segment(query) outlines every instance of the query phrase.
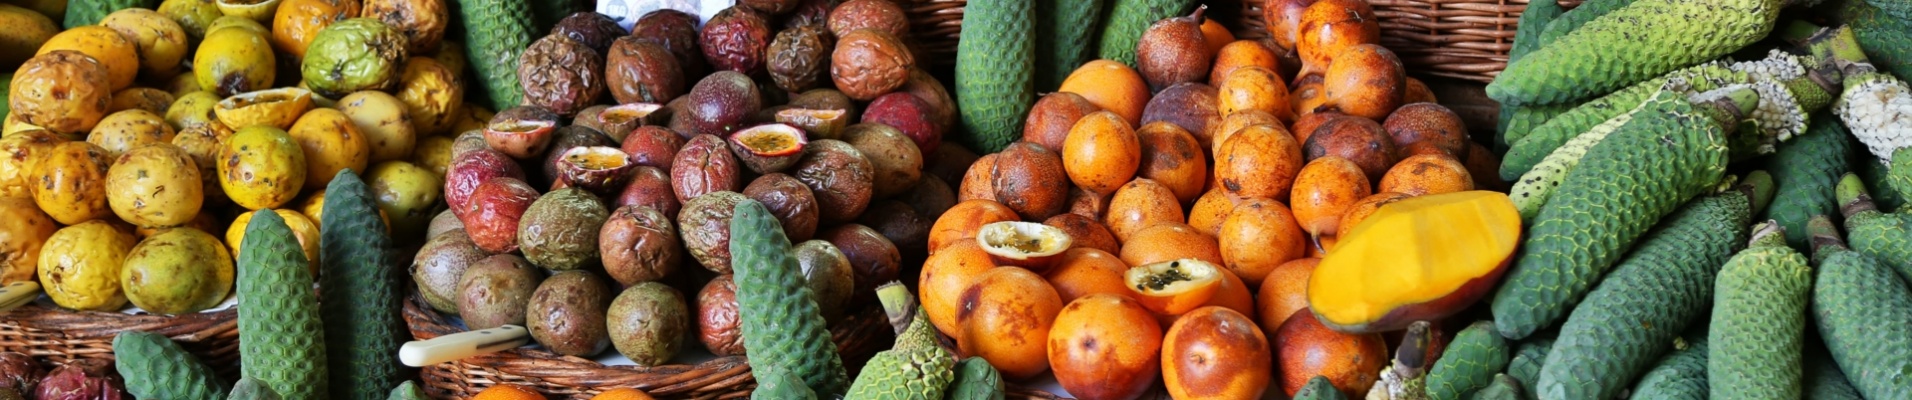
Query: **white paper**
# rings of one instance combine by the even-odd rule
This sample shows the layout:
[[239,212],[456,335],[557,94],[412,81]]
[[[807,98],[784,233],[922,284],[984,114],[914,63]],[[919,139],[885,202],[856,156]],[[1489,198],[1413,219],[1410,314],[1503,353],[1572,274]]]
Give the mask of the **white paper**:
[[735,0],[598,0],[596,12],[614,18],[626,31],[630,30],[636,21],[644,15],[656,10],[669,9],[681,11],[698,17],[699,27],[718,12],[735,4]]

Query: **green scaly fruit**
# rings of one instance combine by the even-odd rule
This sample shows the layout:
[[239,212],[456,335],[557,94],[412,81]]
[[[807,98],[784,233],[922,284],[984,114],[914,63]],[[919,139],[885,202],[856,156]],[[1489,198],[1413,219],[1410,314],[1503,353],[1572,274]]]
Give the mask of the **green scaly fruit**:
[[1546,358],[1535,387],[1537,398],[1560,399],[1618,398],[1635,379],[1652,367],[1654,362],[1672,350],[1674,338],[1709,311],[1718,270],[1748,238],[1752,214],[1771,198],[1772,181],[1757,171],[1732,190],[1694,200],[1664,220],[1631,251],[1569,315]]
[[62,26],[65,29],[73,29],[78,27],[96,25],[108,15],[119,10],[130,8],[156,9],[160,1],[156,0],[67,0],[67,7]]
[[761,371],[753,370],[752,374],[757,380],[758,385],[752,393],[752,399],[775,400],[818,400],[817,394],[800,379],[787,370]]
[[234,386],[227,398],[230,400],[280,400],[282,397],[275,391],[261,382],[251,377],[243,377]]
[[[1561,16],[1564,10],[1558,3],[1532,2],[1522,10],[1512,45],[1508,55],[1509,62],[1516,61],[1543,45],[1539,38],[1540,34],[1550,22]],[[1500,109],[1495,144],[1497,148],[1504,149],[1508,144],[1517,140],[1533,128],[1567,109],[1559,106],[1525,107],[1503,104]]]
[[1773,202],[1758,218],[1776,220],[1785,229],[1788,244],[1796,249],[1809,249],[1805,223],[1812,215],[1829,215],[1837,212],[1838,203],[1834,197],[1834,188],[1842,175],[1846,173],[1851,153],[1850,138],[1845,129],[1835,118],[1814,118],[1810,128],[1802,136],[1780,144],[1778,152],[1765,162],[1765,168],[1770,171],[1775,184],[1775,194]]
[[149,332],[128,330],[115,335],[112,344],[115,367],[124,380],[127,392],[142,399],[219,400],[226,397],[225,385],[216,375],[214,370],[166,336]]
[[339,170],[327,186],[320,223],[322,297],[327,299],[319,305],[324,324],[330,380],[348,392],[334,394],[352,399],[381,399],[390,394],[388,389],[402,382],[401,366],[394,357],[408,332],[400,313],[403,303],[398,273],[403,270],[391,258],[393,243],[371,190],[352,170]]
[[1721,269],[1715,285],[1709,340],[1711,346],[1707,367],[1710,397],[1717,399],[1798,399],[1801,393],[1800,367],[1813,272],[1806,257],[1785,244],[1782,228],[1769,221],[1756,226],[1749,247],[1734,255]]
[[1542,46],[1554,42],[1594,20],[1603,16],[1632,4],[1635,0],[1591,0],[1583,2],[1573,9],[1564,13],[1558,18],[1547,24],[1539,34],[1539,41]]
[[1510,143],[1511,147],[1504,156],[1500,171],[1502,179],[1516,180],[1555,150],[1570,140],[1613,118],[1627,113],[1646,101],[1655,93],[1667,87],[1668,82],[1678,80],[1677,90],[1705,91],[1747,80],[1745,74],[1732,71],[1726,63],[1718,62],[1698,65],[1643,82],[1576,106],[1538,126],[1518,140]]
[[1666,90],[1654,95],[1646,109],[1662,111],[1639,113],[1591,150],[1567,176],[1538,215],[1523,244],[1523,248],[1491,302],[1495,325],[1505,338],[1520,339],[1557,322],[1597,283],[1598,278],[1625,255],[1624,251],[1659,220],[1677,209],[1682,203],[1719,183],[1725,171],[1727,151],[1723,128],[1682,96]]
[[1428,398],[1435,400],[1459,400],[1466,399],[1476,392],[1492,384],[1496,375],[1505,370],[1512,355],[1512,348],[1495,330],[1491,321],[1477,321],[1460,331],[1446,348],[1430,370],[1427,379]]
[[402,382],[396,387],[392,389],[386,399],[389,400],[429,400],[430,398],[426,392],[413,381],[406,380]]
[[1036,33],[1035,68],[1035,87],[1037,92],[1053,92],[1079,66],[1094,58],[1094,42],[1101,20],[1104,0],[1054,0],[1035,2],[1037,20],[1034,28]]
[[1523,341],[1516,347],[1514,357],[1509,363],[1506,373],[1518,382],[1523,392],[1530,398],[1536,398],[1535,392],[1541,371],[1554,343],[1555,339],[1550,335],[1535,335]]
[[1306,382],[1306,383],[1292,398],[1292,400],[1346,400],[1347,396],[1331,384],[1333,383],[1325,377],[1321,376],[1315,376]]
[[277,213],[256,213],[245,229],[245,245],[240,248],[237,265],[237,313],[241,367],[245,376],[255,379],[271,391],[287,398],[302,399],[328,399],[326,340],[319,313],[319,305],[311,287],[314,280],[302,248],[291,230]]
[[1912,279],[1912,214],[1881,212],[1870,198],[1863,184],[1853,174],[1846,174],[1836,187],[1837,201],[1842,205],[1841,209],[1851,248],[1892,268],[1903,278]]
[[1866,54],[1872,63],[1890,71],[1902,78],[1912,78],[1912,22],[1906,17],[1894,18],[1883,11],[1881,5],[1888,3],[1904,4],[1904,0],[1845,0],[1843,7],[1837,8],[1835,14],[1847,23]]
[[1702,328],[1687,333],[1682,339],[1675,342],[1675,351],[1663,358],[1634,385],[1631,398],[1669,400],[1707,400],[1709,395],[1708,374],[1708,347],[1706,330]]
[[[1773,28],[1781,5],[1780,0],[1637,0],[1632,3],[1594,19],[1507,67],[1487,88],[1488,95],[1497,101],[1519,105],[1559,104],[1589,99],[1674,70],[1723,56],[1764,38]],[[1664,43],[1683,43],[1679,46],[1665,46]]]
[[963,131],[957,138],[964,146],[986,154],[995,152],[1020,139],[1025,117],[1034,100],[1035,19],[1033,2],[1014,0],[974,0],[966,4],[962,36],[971,39],[959,41],[955,66],[955,93]]
[[946,400],[1003,400],[1005,396],[1004,383],[1000,374],[994,367],[985,360],[979,357],[969,357],[957,363],[953,382],[948,386]]
[[1503,106],[1503,133],[1496,144],[1503,152],[1514,144],[1530,135],[1534,130],[1552,120],[1574,109],[1574,105]]
[[1099,46],[1098,57],[1123,63],[1133,68],[1137,67],[1136,53],[1140,39],[1149,26],[1160,20],[1177,16],[1186,15],[1198,2],[1191,0],[1111,0],[1111,4],[1098,41]]
[[1885,190],[1897,193],[1900,198],[1912,197],[1912,150],[1904,148],[1894,151],[1890,160],[1885,179]]
[[1853,377],[1851,384],[1867,398],[1884,399],[1912,397],[1912,346],[1912,333],[1902,328],[1912,325],[1912,290],[1900,276],[1874,258],[1846,247],[1833,223],[1826,216],[1817,216],[1809,223],[1814,250],[1816,280],[1811,295],[1811,306],[1818,333],[1841,371]]
[[1861,179],[1863,186],[1870,194],[1877,210],[1888,212],[1899,210],[1907,203],[1906,197],[1901,196],[1892,183],[1889,166],[1881,163],[1868,152],[1855,150],[1852,158],[1848,164],[1853,173]]
[[[792,246],[783,233],[778,221],[762,203],[746,199],[735,206],[730,226],[733,271],[745,348],[751,359],[753,372],[769,374],[786,373],[801,380],[812,393],[822,397],[843,393],[847,382],[847,374],[824,320],[802,274],[800,264],[790,253]],[[759,388],[752,397],[784,399],[786,394]]]
[[520,56],[532,41],[537,30],[533,30],[529,0],[453,0],[463,23],[458,26],[463,33],[457,41],[466,45],[466,56],[476,76],[476,81],[483,90],[473,92],[482,105],[492,110],[502,110],[520,105],[524,95],[517,73]]
[[[1828,351],[1820,340],[1808,339],[1806,344],[1805,361],[1803,368],[1804,398],[1816,400],[1864,400],[1863,396],[1848,380]],[[1815,297],[1819,296],[1820,278],[1815,277]],[[1824,267],[1822,263],[1816,270],[1817,276],[1824,276]],[[1828,219],[1826,226],[1836,233],[1834,226]],[[1819,263],[1819,253],[1814,253],[1815,264]]]
[[1474,393],[1471,399],[1476,400],[1523,400],[1528,398],[1519,381],[1506,374],[1496,374],[1488,386]]
[[[1588,150],[1597,145],[1619,127],[1631,120],[1633,114],[1641,111],[1645,107],[1639,107],[1599,125],[1574,138],[1554,151],[1515,182],[1509,193],[1510,198],[1525,221],[1532,221],[1560,183],[1577,166]],[[1749,84],[1733,84],[1715,90],[1693,95],[1687,97],[1699,111],[1707,114],[1727,131],[1731,131],[1745,115],[1749,115],[1763,97]]]
[[942,399],[947,385],[954,380],[955,355],[938,345],[936,330],[907,287],[892,281],[877,289],[878,297],[892,323],[902,328],[891,349],[877,353],[863,368],[845,398],[862,399]]

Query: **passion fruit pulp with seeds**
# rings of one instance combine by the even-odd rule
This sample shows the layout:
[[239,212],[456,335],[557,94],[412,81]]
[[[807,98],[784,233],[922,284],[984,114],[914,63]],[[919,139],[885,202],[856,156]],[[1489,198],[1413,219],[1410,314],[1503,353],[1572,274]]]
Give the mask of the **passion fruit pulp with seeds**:
[[548,108],[534,105],[527,105],[510,108],[497,113],[486,126],[484,136],[489,146],[515,159],[523,159],[543,154],[546,147],[550,142],[559,120],[559,115]]
[[821,139],[841,139],[842,130],[848,125],[847,111],[838,109],[824,109],[788,108],[778,111],[775,115],[776,122],[795,126],[807,132],[811,136]]
[[633,131],[639,127],[651,124],[651,117],[662,109],[662,105],[653,103],[629,103],[616,106],[607,107],[597,114],[594,128],[614,139],[621,142]]
[[1023,267],[1039,273],[1046,271],[1060,255],[1072,246],[1072,238],[1060,228],[1033,222],[1013,221],[1003,221],[983,225],[976,235],[976,241],[991,257],[999,265],[1007,265]]
[[1136,299],[1153,312],[1163,315],[1179,315],[1206,304],[1217,292],[1223,280],[1221,268],[1211,263],[1196,259],[1178,259],[1133,267],[1124,272],[1124,280]]
[[596,193],[606,193],[621,188],[630,177],[629,171],[636,165],[631,160],[629,155],[617,148],[605,146],[579,146],[565,152],[559,162],[560,179],[566,186],[579,188]]
[[760,174],[766,174],[784,171],[795,165],[802,154],[807,141],[802,130],[787,124],[773,123],[754,127],[732,134],[729,140],[732,150],[749,169]]
[[297,88],[276,88],[237,94],[219,101],[213,108],[214,115],[226,126],[235,130],[255,126],[268,126],[280,129],[288,129],[308,110],[312,107],[312,92]]

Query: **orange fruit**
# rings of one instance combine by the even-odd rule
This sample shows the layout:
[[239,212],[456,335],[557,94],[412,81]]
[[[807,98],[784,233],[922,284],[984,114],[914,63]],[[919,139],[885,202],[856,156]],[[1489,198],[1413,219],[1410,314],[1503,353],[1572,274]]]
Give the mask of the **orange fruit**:
[[[1256,318],[1256,305],[1254,297],[1254,291],[1236,274],[1225,268],[1218,267],[1222,278],[1213,295],[1200,306],[1218,306],[1227,308],[1242,314],[1252,320]],[[1158,322],[1164,325],[1172,325],[1180,316],[1158,315]]]
[[1119,252],[1119,245],[1114,235],[1104,225],[1093,218],[1071,213],[1054,216],[1044,221],[1045,225],[1053,226],[1061,229],[1071,237],[1074,248],[1087,248],[1096,249],[1111,253]]
[[1163,223],[1185,221],[1186,219],[1180,204],[1171,189],[1153,180],[1145,178],[1137,178],[1116,190],[1109,201],[1104,223],[1116,237],[1125,246],[1137,232],[1155,225]]
[[1406,78],[1402,64],[1394,53],[1377,44],[1362,44],[1350,48],[1336,56],[1335,63],[1327,68],[1323,80],[1328,105],[1344,113],[1377,121],[1384,119],[1395,109],[1403,104]]
[[1153,180],[1169,188],[1180,204],[1189,204],[1198,198],[1207,184],[1209,167],[1205,153],[1195,137],[1186,130],[1171,123],[1158,121],[1144,125],[1137,133],[1142,152],[1136,176]]
[[[1413,197],[1413,196],[1401,193],[1384,191],[1361,199],[1345,211],[1337,225],[1337,230],[1343,227],[1350,231],[1354,229],[1369,216],[1383,206],[1387,204]],[[1333,248],[1324,244],[1324,248],[1328,250]]]
[[1498,169],[1501,163],[1501,158],[1479,143],[1470,141],[1468,145],[1468,155],[1463,158],[1470,176],[1475,182],[1475,187],[1479,189],[1506,192],[1510,184],[1499,176]]
[[591,398],[593,400],[653,400],[653,397],[640,390],[631,388],[620,388],[603,392]]
[[1333,111],[1325,111],[1323,112],[1310,113],[1300,116],[1291,126],[1291,131],[1298,142],[1303,143],[1305,148],[1307,142],[1316,132],[1319,128],[1339,119],[1350,117],[1345,114]]
[[1243,129],[1227,139],[1215,157],[1217,178],[1223,188],[1230,194],[1240,198],[1259,197],[1281,200],[1287,197],[1302,164],[1302,148],[1280,125],[1255,125]]
[[1306,294],[1312,272],[1321,259],[1312,257],[1292,260],[1278,266],[1266,275],[1256,295],[1257,312],[1263,327],[1272,330],[1281,326],[1289,316],[1293,315],[1295,311],[1305,309],[1309,306]]
[[1225,265],[1218,242],[1215,237],[1197,231],[1189,225],[1172,221],[1158,224],[1140,231],[1124,244],[1120,255],[1122,260],[1129,265],[1143,265],[1179,259],[1196,259],[1212,263],[1218,266]]
[[1224,223],[1217,238],[1225,264],[1232,271],[1252,286],[1259,285],[1268,272],[1285,262],[1305,256],[1306,235],[1297,224],[1294,215],[1287,207],[1278,202],[1263,198],[1249,198],[1240,202]]
[[362,2],[353,0],[289,0],[281,3],[277,8],[271,25],[272,33],[268,40],[275,50],[297,59],[303,57],[308,44],[313,40],[321,29],[335,22],[359,16]]
[[1416,196],[1448,193],[1473,190],[1473,182],[1465,165],[1445,154],[1422,154],[1408,157],[1398,163],[1386,173],[1378,183],[1378,190],[1385,192],[1395,192]]
[[1077,186],[1096,193],[1109,193],[1133,179],[1142,157],[1142,147],[1136,132],[1119,116],[1109,111],[1098,111],[1082,117],[1070,130],[1064,142],[1061,155],[1067,176]]
[[1064,253],[1052,268],[1045,274],[1045,278],[1057,292],[1065,304],[1079,298],[1100,293],[1106,293],[1127,296],[1132,295],[1124,283],[1123,275],[1129,266],[1111,253],[1091,248],[1073,248]]
[[1438,103],[1438,99],[1432,91],[1424,82],[1413,77],[1407,77],[1406,82],[1404,96],[1404,104],[1410,104],[1423,102],[1430,103]]
[[1253,40],[1236,40],[1221,47],[1217,53],[1208,83],[1214,86],[1220,86],[1227,74],[1235,69],[1247,66],[1258,66],[1273,71],[1280,71],[1279,59],[1275,52],[1259,41]]
[[958,322],[963,293],[977,277],[997,267],[990,255],[972,240],[958,243],[927,258],[919,278],[919,288],[922,305],[931,321],[941,332],[952,337],[959,337],[963,332]]
[[1078,187],[1071,187],[1067,201],[1068,205],[1068,213],[1088,217],[1098,221],[1102,220],[1108,209],[1111,194],[1094,193]]
[[1190,209],[1187,223],[1198,231],[1209,235],[1219,235],[1221,226],[1239,202],[1220,188],[1214,188],[1209,190],[1200,197]]
[[1252,109],[1271,113],[1283,121],[1285,127],[1287,121],[1293,121],[1295,117],[1288,89],[1276,72],[1270,69],[1254,66],[1237,69],[1229,73],[1218,87],[1219,93],[1219,111],[1225,116],[1243,110]]
[[1210,306],[1188,312],[1167,330],[1162,349],[1162,373],[1167,391],[1176,399],[1260,399],[1268,387],[1273,373],[1271,360],[1274,354],[1264,333],[1245,315],[1227,308]]
[[1243,110],[1224,117],[1221,126],[1214,131],[1214,136],[1207,141],[1202,143],[1209,151],[1210,159],[1214,159],[1215,155],[1219,154],[1222,142],[1244,128],[1256,125],[1271,125],[1284,126],[1282,120],[1271,113],[1255,110]]
[[944,212],[931,227],[928,239],[928,250],[932,253],[957,242],[972,242],[976,234],[983,225],[995,222],[1020,220],[1013,210],[992,200],[965,200]]
[[993,177],[995,164],[998,157],[998,153],[992,153],[980,157],[967,169],[958,185],[957,196],[958,201],[980,200],[997,201]]
[[1204,40],[1212,56],[1220,53],[1224,46],[1236,40],[1233,34],[1223,25],[1217,21],[1212,19],[1204,19],[1204,23],[1200,27]]
[[1297,79],[1290,91],[1290,102],[1295,109],[1296,116],[1305,116],[1316,113],[1319,108],[1326,104],[1327,100],[1324,77],[1319,73],[1304,75]]
[[[139,45],[117,31],[104,26],[94,25],[74,27],[56,34],[41,44],[34,56],[44,55],[53,51],[64,50],[78,51],[98,61],[108,72],[111,91],[119,91],[131,86],[141,66],[141,61],[138,55]],[[25,48],[13,48],[9,52],[23,52]]]
[[1124,283],[1132,298],[1159,317],[1170,319],[1202,306],[1217,294],[1223,282],[1226,271],[1216,264],[1194,259],[1175,259],[1135,266],[1126,270],[1123,275]]
[[1345,158],[1359,166],[1371,182],[1376,182],[1402,158],[1397,147],[1380,124],[1372,120],[1350,116],[1331,118],[1314,129],[1303,146],[1304,160],[1311,160],[1331,155]]
[[481,391],[472,398],[474,400],[546,400],[545,396],[529,388],[517,385],[509,384],[499,384],[487,388]]
[[1266,0],[1261,3],[1263,12],[1262,17],[1266,24],[1265,28],[1278,50],[1286,51],[1295,49],[1298,32],[1303,14],[1306,8],[1316,2],[1316,0]]
[[1305,165],[1298,175],[1290,197],[1293,212],[1302,229],[1313,236],[1331,236],[1336,234],[1340,217],[1355,203],[1371,194],[1371,186],[1360,167],[1347,159],[1335,156],[1325,156],[1314,160]]
[[1049,363],[1060,386],[1078,399],[1138,399],[1155,381],[1159,374],[1163,329],[1155,321],[1151,313],[1134,300],[1118,295],[1096,294],[1070,302],[1062,309],[1049,333],[1047,345]]
[[1114,112],[1124,118],[1131,126],[1139,125],[1146,105],[1152,95],[1149,87],[1137,71],[1120,62],[1108,60],[1093,60],[1079,67],[1067,77],[1057,91],[1076,93],[1102,109]]
[[1303,308],[1293,313],[1277,328],[1274,338],[1282,390],[1291,396],[1315,376],[1327,377],[1337,388],[1350,397],[1362,396],[1367,393],[1389,360],[1386,343],[1379,334],[1354,335],[1334,331],[1319,322],[1311,311]]
[[1076,93],[1062,92],[1054,92],[1042,96],[1031,108],[1025,121],[1022,140],[1036,143],[1051,149],[1062,149],[1066,138],[1074,125],[1082,118],[1101,109]]
[[1063,305],[1057,292],[1039,276],[1022,268],[1006,267],[993,269],[976,277],[974,282],[961,296],[959,323],[964,331],[957,341],[961,353],[985,359],[1004,376],[1012,380],[1027,380],[1049,369],[1046,347],[1051,328]]
[[1296,49],[1303,66],[1299,75],[1324,72],[1349,48],[1357,45],[1379,43],[1380,33],[1377,19],[1372,8],[1366,0],[1321,0],[1307,7],[1303,12],[1296,39]]

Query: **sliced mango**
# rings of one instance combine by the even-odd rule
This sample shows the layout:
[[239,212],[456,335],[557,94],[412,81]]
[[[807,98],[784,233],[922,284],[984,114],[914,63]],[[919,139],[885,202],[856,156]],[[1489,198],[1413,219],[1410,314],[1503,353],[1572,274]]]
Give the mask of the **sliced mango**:
[[1310,307],[1321,322],[1338,331],[1353,333],[1383,332],[1402,329],[1414,321],[1439,319],[1463,310],[1483,297],[1502,276],[1516,249],[1521,235],[1521,221],[1515,206],[1505,194],[1487,191],[1467,191],[1416,197],[1385,205],[1350,231],[1345,232],[1312,273],[1308,291]]

